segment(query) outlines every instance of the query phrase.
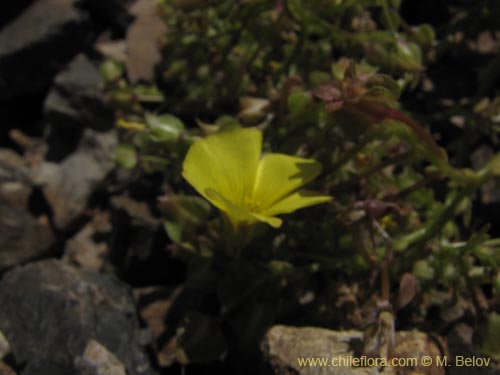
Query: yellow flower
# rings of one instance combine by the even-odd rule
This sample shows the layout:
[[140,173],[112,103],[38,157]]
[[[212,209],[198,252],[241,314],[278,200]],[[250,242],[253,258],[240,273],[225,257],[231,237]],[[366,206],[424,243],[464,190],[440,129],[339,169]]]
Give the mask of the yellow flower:
[[318,195],[310,191],[298,189],[319,175],[322,165],[314,160],[274,153],[266,154],[261,159],[262,133],[255,129],[244,129],[238,128],[214,134],[196,141],[190,148],[183,164],[183,176],[198,192],[215,206],[225,213],[236,229],[241,225],[249,225],[262,221],[276,228],[281,226],[282,220],[275,215],[290,213],[300,208],[328,201],[331,197]]

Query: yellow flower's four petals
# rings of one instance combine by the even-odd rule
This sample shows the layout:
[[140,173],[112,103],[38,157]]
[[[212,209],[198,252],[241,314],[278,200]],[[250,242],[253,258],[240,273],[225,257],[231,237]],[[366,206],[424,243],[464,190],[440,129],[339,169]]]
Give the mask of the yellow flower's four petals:
[[208,188],[214,190],[238,207],[243,207],[244,198],[252,193],[262,146],[262,133],[255,129],[233,129],[211,135],[203,139],[198,140],[190,147],[183,164],[183,176],[198,192],[211,202],[215,204],[207,195]]
[[316,192],[306,190],[302,189],[304,190],[299,190],[287,196],[281,200],[277,202],[259,214],[267,216],[272,216],[289,213],[293,212],[301,208],[318,204],[330,201],[332,198],[329,196],[324,196],[320,195]]
[[267,154],[261,160],[262,133],[255,129],[243,129],[239,128],[217,133],[196,141],[190,148],[183,163],[183,176],[198,192],[226,215],[235,228],[247,225],[252,225],[260,221],[277,228],[283,223],[276,215],[289,213],[301,208],[329,201],[330,197],[298,189],[320,175],[322,165],[314,160],[279,154]]
[[307,159],[281,154],[272,153],[264,156],[260,161],[258,166],[252,198],[253,203],[260,208],[259,212],[263,212],[285,197],[289,194],[311,181],[321,173],[322,167],[320,163],[312,159]]

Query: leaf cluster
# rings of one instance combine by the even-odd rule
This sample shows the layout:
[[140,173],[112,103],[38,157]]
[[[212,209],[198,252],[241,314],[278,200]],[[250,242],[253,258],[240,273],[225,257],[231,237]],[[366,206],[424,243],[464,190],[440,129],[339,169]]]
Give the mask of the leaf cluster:
[[[277,322],[363,329],[374,323],[382,311],[390,310],[401,327],[436,327],[451,323],[450,316],[477,321],[477,332],[483,332],[477,346],[490,355],[497,355],[488,326],[497,327],[500,290],[500,240],[490,233],[490,226],[475,217],[479,194],[500,176],[500,156],[493,153],[477,167],[465,159],[482,142],[497,143],[500,101],[492,82],[499,81],[498,57],[487,58],[465,100],[454,100],[451,105],[436,105],[449,99],[423,87],[437,64],[457,45],[452,37],[457,30],[475,26],[473,18],[452,7],[456,19],[437,36],[429,24],[408,25],[398,12],[399,2],[382,0],[260,0],[228,1],[163,0],[159,9],[167,27],[156,84],[142,87],[127,84],[118,63],[106,62],[109,96],[117,108],[123,140],[116,155],[119,166],[146,175],[155,172],[163,173],[165,195],[158,200],[173,252],[188,264],[189,272],[184,291],[183,310],[192,312],[179,321],[179,361],[193,363],[223,358],[229,346],[230,357],[253,352],[265,327]],[[311,188],[333,197],[333,202],[289,215],[280,231],[260,228],[257,238],[236,256],[222,250],[227,239],[219,215],[180,178],[182,159],[195,138],[236,126],[257,127],[265,132],[265,150],[316,159],[323,164],[323,172]],[[437,143],[435,135],[444,120],[463,116],[462,132]],[[200,349],[211,345],[210,356]],[[490,9],[482,16],[491,21]],[[478,13],[486,5],[478,1]]]

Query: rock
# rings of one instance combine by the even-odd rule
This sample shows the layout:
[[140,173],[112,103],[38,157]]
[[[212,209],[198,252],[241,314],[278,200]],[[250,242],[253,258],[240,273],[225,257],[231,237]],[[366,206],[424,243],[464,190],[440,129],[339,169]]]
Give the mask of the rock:
[[10,367],[6,364],[2,362],[0,362],[0,375],[17,375],[17,373]]
[[48,162],[43,163],[34,174],[35,183],[42,187],[45,197],[52,207],[54,224],[58,228],[64,228],[81,215],[87,206],[88,200],[93,192],[103,181],[114,166],[114,153],[117,143],[117,136],[114,130],[104,133],[98,133],[90,129],[86,129],[77,150],[59,164]]
[[[79,53],[70,63],[67,68],[56,76],[54,83],[44,103],[44,112],[51,128],[51,132],[58,133],[66,132],[83,127],[104,131],[113,127],[113,111],[105,103],[103,95],[104,82],[98,69],[85,55]],[[53,127],[60,128],[58,132]]]
[[18,0],[14,2],[4,2],[0,3],[0,30],[9,22],[14,18],[20,14],[29,4],[33,2],[33,0]]
[[72,0],[39,0],[34,2],[0,31],[0,71],[2,75],[0,81],[0,99],[12,97],[24,93],[37,91],[47,85],[62,66],[70,60],[92,37],[86,12],[77,8]]
[[[458,356],[462,356],[465,358],[471,358],[476,357],[485,358],[486,356],[474,350],[473,341],[474,329],[465,323],[459,323],[454,326],[447,336],[447,340],[449,343],[450,358],[455,358]],[[491,359],[491,364],[485,367],[479,366],[450,366],[448,374],[451,375],[487,375],[500,374],[500,362],[493,359]]]
[[2,332],[0,330],[0,360],[5,358],[6,355],[10,353],[10,345],[9,343]]
[[108,213],[96,213],[92,221],[85,225],[77,234],[67,241],[64,253],[63,260],[69,263],[74,264],[85,270],[97,272],[103,270],[106,264],[106,259],[109,254],[109,248],[107,242],[102,240],[98,242],[95,238],[105,236],[111,232],[111,226]]
[[[56,260],[46,260],[13,269],[6,274],[0,284],[0,328],[9,341],[15,362],[24,365],[22,375],[83,375],[82,369],[88,370],[90,365],[100,362],[116,365],[120,360],[129,375],[153,374],[140,342],[140,332],[134,304],[129,288],[113,276],[82,271]],[[112,353],[119,361],[113,361],[110,355],[103,352]]]
[[23,158],[11,150],[0,149],[0,268],[1,272],[15,265],[21,264],[27,261],[49,255],[51,245],[54,243],[54,236],[47,217],[43,216],[36,218],[29,212],[28,205],[29,198],[33,190],[30,172]]
[[112,206],[116,209],[125,211],[130,218],[132,218],[133,224],[147,228],[151,230],[151,231],[155,231],[161,223],[159,219],[152,214],[150,209],[147,203],[134,200],[127,196],[124,195],[120,196],[116,196],[112,198]]
[[134,289],[134,297],[140,307],[139,313],[142,319],[146,324],[152,336],[152,339],[155,344],[157,359],[158,364],[162,367],[167,367],[173,364],[176,360],[176,352],[177,348],[175,335],[166,341],[165,334],[168,337],[167,329],[173,327],[167,327],[167,318],[170,311],[182,293],[184,287],[178,287],[174,289],[169,289],[162,287],[147,287]]
[[24,158],[12,150],[2,148],[0,151],[0,200],[6,203],[8,202],[9,206],[15,207],[19,209],[23,209],[27,206],[28,199],[32,189],[30,172],[25,162]]
[[44,160],[48,151],[48,147],[46,143],[40,138],[35,137],[31,137],[27,135],[19,129],[11,129],[9,132],[9,136],[23,152],[23,159],[26,165],[30,170],[40,165]]
[[95,45],[95,49],[100,53],[106,58],[114,60],[121,63],[125,63],[127,59],[127,46],[126,41],[122,39],[120,40],[111,40],[108,38],[103,38],[103,40],[98,40]]
[[100,343],[94,340],[90,340],[87,345],[83,356],[76,359],[76,365],[79,369],[81,375],[126,375],[126,370],[122,362],[120,361]]
[[[425,373],[431,375],[444,375],[446,372],[444,366],[437,366],[435,360],[437,358],[449,357],[449,355],[446,341],[439,336],[435,335],[430,335],[414,330],[416,331],[402,331],[396,332],[396,344],[392,352],[392,358],[403,358],[416,359],[418,364],[415,368],[409,366],[401,367],[394,367],[397,373],[402,375],[418,373]],[[426,366],[422,365],[422,358],[429,355],[434,361],[432,366]]]
[[131,8],[131,13],[137,17],[127,31],[127,49],[128,47],[127,70],[129,80],[133,83],[141,81],[148,82],[152,82],[154,79],[155,66],[161,61],[160,42],[166,31],[166,26],[159,14],[158,3],[153,0],[137,0]]
[[[425,354],[434,358],[442,355],[440,346],[426,334],[419,332],[397,332],[396,337],[396,345],[393,349],[392,358],[416,358],[418,366],[414,368],[410,366],[404,367],[379,367],[331,365],[333,357],[338,361],[341,357],[348,364],[351,359],[356,357],[362,359],[358,352],[362,348],[363,333],[359,331],[335,331],[321,328],[309,327],[297,327],[273,326],[266,334],[261,345],[261,349],[266,359],[271,366],[275,374],[280,375],[298,374],[303,375],[322,374],[341,375],[373,375],[398,373],[399,374],[409,374],[424,373],[430,375],[445,375],[444,367],[433,366],[425,367],[421,366],[421,359]],[[298,358],[327,358],[329,366],[299,365]]]

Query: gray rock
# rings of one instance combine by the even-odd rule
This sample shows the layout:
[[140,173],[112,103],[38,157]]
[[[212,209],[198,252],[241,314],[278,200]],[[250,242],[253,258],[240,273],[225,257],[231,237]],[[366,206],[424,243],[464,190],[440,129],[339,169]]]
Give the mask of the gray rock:
[[69,128],[87,127],[98,130],[107,130],[113,127],[113,111],[105,104],[103,96],[104,83],[97,67],[84,54],[79,54],[70,63],[66,69],[56,76],[54,83],[44,103],[44,112],[53,132],[55,127],[60,127],[62,132],[67,132]]
[[173,289],[162,287],[147,287],[134,289],[134,297],[140,307],[139,313],[148,328],[149,333],[156,349],[157,363],[162,367],[168,367],[176,362],[178,352],[177,337],[174,335],[165,341],[165,337],[169,337],[168,332],[167,319],[169,313],[181,296],[184,288],[180,287]]
[[[456,358],[457,356],[461,356],[465,358],[472,358],[474,357],[485,358],[489,357],[476,351],[472,342],[473,340],[474,329],[466,324],[464,323],[459,323],[453,327],[453,329],[447,334],[447,340],[449,343],[450,358]],[[448,375],[496,375],[500,374],[500,361],[496,360],[492,358],[489,366],[451,366],[448,370]]]
[[0,149],[0,271],[4,270],[27,261],[48,255],[50,246],[54,243],[54,236],[47,218],[43,216],[36,218],[28,211],[28,201],[33,188],[29,170],[23,158],[11,150]]
[[150,365],[139,341],[140,333],[133,300],[128,286],[112,276],[82,271],[56,260],[46,260],[10,270],[4,277],[0,285],[0,328],[9,341],[15,362],[24,365],[21,375],[84,375],[82,362],[89,364],[101,360],[91,354],[96,354],[94,340],[114,357],[118,360],[113,362],[110,355],[106,355],[107,359],[100,359],[109,364],[123,363],[129,375],[153,374]]
[[2,362],[0,362],[0,375],[17,375],[17,373],[10,367],[6,364]]
[[128,78],[133,83],[142,82],[154,82],[154,77],[155,67],[161,60],[160,45],[161,39],[166,32],[166,27],[161,17],[158,3],[153,0],[137,0],[131,8],[131,12],[136,18],[127,31],[127,50],[128,54],[126,62]]
[[98,133],[86,128],[77,150],[60,163],[44,162],[34,174],[35,183],[42,187],[45,197],[52,207],[54,224],[58,228],[64,228],[83,213],[91,195],[114,167],[114,153],[117,143],[117,136],[114,130],[103,133]]
[[[93,220],[86,224],[82,229],[66,242],[63,258],[64,261],[77,266],[85,270],[97,272],[102,271],[106,268],[109,255],[109,250],[108,241],[102,240],[102,237],[106,237],[112,230],[108,212],[95,212]],[[101,236],[101,240],[96,240]]]
[[48,221],[44,218],[36,219],[25,210],[21,210],[5,205],[0,202],[0,233],[3,233],[0,237],[0,271],[2,271],[16,265],[21,264],[33,259],[41,258],[50,254],[50,247],[54,242],[54,237]]
[[9,343],[2,332],[0,330],[0,360],[3,360],[6,356],[6,355],[10,353],[10,345]]
[[30,172],[25,162],[24,158],[12,150],[2,148],[0,151],[0,200],[2,200],[9,203],[9,205],[20,209],[25,208],[32,189],[31,183]]
[[338,332],[320,328],[310,327],[299,328],[297,327],[273,326],[266,334],[261,346],[264,354],[273,369],[274,373],[279,375],[292,374],[310,375],[317,374],[327,374],[336,375],[345,374],[368,375],[377,375],[380,373],[375,369],[358,368],[350,372],[346,372],[345,367],[327,367],[305,366],[301,367],[298,363],[297,357],[322,357],[329,358],[341,356],[345,357],[353,355],[354,351],[352,347],[357,343],[358,348],[361,344],[363,336],[362,332],[352,331]]
[[60,68],[72,58],[92,36],[86,12],[77,8],[72,0],[39,0],[34,2],[17,17],[5,26],[0,32],[0,99],[11,97],[27,92],[36,91],[49,83]]
[[82,375],[126,375],[126,370],[122,362],[118,359],[102,345],[98,342],[94,340],[90,340],[87,345],[82,357],[78,357],[75,362],[77,367]]
[[25,8],[34,1],[32,0],[18,0],[14,2],[4,2],[0,3],[0,29],[19,14]]
[[[399,367],[371,367],[360,365],[350,366],[352,358],[362,358],[359,354],[363,338],[363,332],[357,331],[336,331],[313,327],[299,327],[273,326],[266,334],[262,342],[261,347],[264,356],[276,375],[315,375],[319,374],[340,375],[378,375],[401,374],[401,375],[423,373],[430,375],[445,375],[444,367],[432,366],[425,367],[421,365],[421,357],[426,356],[436,357],[442,356],[441,347],[431,338],[427,335],[418,331],[410,332],[404,331],[396,333],[396,344],[393,349],[391,358],[416,358],[418,365],[414,368],[410,366]],[[299,364],[299,358],[325,358],[328,362],[323,365]],[[331,362],[334,357],[337,362]]]

